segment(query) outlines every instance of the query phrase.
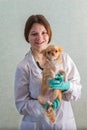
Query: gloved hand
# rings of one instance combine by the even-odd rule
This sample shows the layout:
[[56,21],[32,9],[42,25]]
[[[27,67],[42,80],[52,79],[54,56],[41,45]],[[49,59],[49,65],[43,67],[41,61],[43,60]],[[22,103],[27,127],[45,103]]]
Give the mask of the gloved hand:
[[[60,106],[60,102],[58,98],[56,99],[52,102],[53,108],[55,110],[59,108]],[[43,106],[45,109],[48,109],[50,106],[48,103]]]
[[55,110],[59,108],[60,106],[60,102],[58,98],[54,100],[53,103],[53,109]]
[[61,74],[57,74],[54,79],[50,80],[49,81],[48,83],[51,88],[54,89],[58,89],[63,91],[67,91],[68,90],[70,86],[70,82],[68,81],[65,82],[64,80],[64,76]]

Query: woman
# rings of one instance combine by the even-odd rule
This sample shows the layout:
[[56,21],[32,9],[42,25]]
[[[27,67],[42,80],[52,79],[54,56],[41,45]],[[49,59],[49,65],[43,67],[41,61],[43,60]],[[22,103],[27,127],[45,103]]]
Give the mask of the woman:
[[[56,121],[53,125],[50,123],[48,123],[48,122],[44,115],[44,109],[46,109],[42,107],[38,101],[37,98],[41,91],[42,67],[41,69],[41,66],[43,66],[45,62],[45,58],[43,56],[40,52],[47,47],[51,40],[52,34],[50,25],[46,18],[42,15],[31,15],[26,22],[25,27],[24,34],[26,41],[31,45],[29,53],[27,53],[23,60],[18,64],[15,77],[15,102],[18,112],[23,115],[23,117],[21,125],[20,130],[76,130],[76,126],[75,121],[70,102],[71,100],[75,100],[74,101],[80,98],[81,93],[81,89],[80,78],[78,71],[75,65],[70,57],[67,53],[63,52],[62,55],[62,59],[63,63],[61,64],[61,68],[65,70],[66,75],[67,79],[69,82],[68,86],[64,87],[64,85],[60,88],[63,92],[63,100],[61,105],[56,111]],[[55,79],[50,82],[49,83],[50,86],[54,85],[55,87]]]

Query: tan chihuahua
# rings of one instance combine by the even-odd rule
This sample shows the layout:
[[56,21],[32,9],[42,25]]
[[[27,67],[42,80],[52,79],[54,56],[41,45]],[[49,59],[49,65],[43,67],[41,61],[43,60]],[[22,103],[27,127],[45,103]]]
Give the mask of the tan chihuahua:
[[55,122],[55,113],[53,109],[53,105],[52,102],[57,98],[58,98],[61,104],[62,98],[62,91],[60,90],[55,90],[49,87],[48,82],[47,84],[48,80],[49,80],[54,78],[56,74],[61,73],[65,76],[65,74],[64,70],[59,70],[59,67],[62,62],[62,56],[61,56],[63,49],[62,47],[58,47],[54,45],[49,45],[46,49],[41,52],[44,56],[46,58],[46,62],[44,66],[43,73],[42,82],[42,86],[41,95],[38,96],[38,99],[41,105],[46,105],[44,104],[48,103],[50,107],[47,109],[46,110],[46,114],[50,121],[53,123]]

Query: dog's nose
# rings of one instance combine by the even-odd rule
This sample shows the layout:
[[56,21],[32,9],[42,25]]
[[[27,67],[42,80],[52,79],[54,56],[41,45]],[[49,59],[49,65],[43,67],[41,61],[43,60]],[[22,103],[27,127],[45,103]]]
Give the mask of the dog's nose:
[[51,52],[52,56],[56,55],[52,52],[52,54]]

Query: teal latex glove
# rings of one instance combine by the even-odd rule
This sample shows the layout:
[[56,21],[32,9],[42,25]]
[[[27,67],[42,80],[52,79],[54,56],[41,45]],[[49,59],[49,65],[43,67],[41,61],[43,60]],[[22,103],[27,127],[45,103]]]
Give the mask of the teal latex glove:
[[60,106],[60,102],[58,98],[54,100],[53,103],[53,109],[55,110],[59,108]]
[[58,89],[63,91],[67,91],[68,90],[70,86],[70,82],[68,81],[64,82],[64,76],[61,74],[57,74],[54,79],[51,80],[50,79],[48,83],[51,88],[54,89]]
[[61,82],[62,81],[64,81],[64,75],[60,73],[56,75],[55,78],[57,80]]
[[[59,108],[60,106],[60,102],[58,98],[54,100],[53,103],[53,109],[55,110]],[[44,108],[47,109],[51,106],[47,103],[47,104],[44,105]]]

